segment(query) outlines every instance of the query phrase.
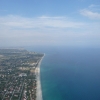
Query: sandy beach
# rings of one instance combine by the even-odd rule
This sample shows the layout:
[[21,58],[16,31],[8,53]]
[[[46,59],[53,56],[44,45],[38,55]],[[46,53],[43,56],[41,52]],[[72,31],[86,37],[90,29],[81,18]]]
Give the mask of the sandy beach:
[[43,100],[42,95],[41,83],[40,78],[40,67],[42,60],[44,56],[43,56],[38,65],[35,71],[36,75],[37,83],[37,88],[36,97],[37,95],[36,100]]

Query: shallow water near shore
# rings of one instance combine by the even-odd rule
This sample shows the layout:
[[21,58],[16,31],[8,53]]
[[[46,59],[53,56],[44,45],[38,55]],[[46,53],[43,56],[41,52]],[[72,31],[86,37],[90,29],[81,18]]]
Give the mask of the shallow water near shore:
[[76,48],[69,48],[55,48],[51,49],[47,49],[41,50],[44,54],[44,51],[46,54],[41,64],[41,80],[42,88],[43,100],[100,100],[100,53],[100,49],[94,49],[80,48],[82,49]]

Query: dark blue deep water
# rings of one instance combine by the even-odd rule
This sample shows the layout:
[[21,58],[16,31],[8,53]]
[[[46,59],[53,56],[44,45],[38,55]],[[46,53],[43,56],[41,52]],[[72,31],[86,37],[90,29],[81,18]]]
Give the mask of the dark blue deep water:
[[[38,53],[39,52],[42,52],[46,54],[42,62],[41,67],[41,80],[43,96],[43,100],[100,100],[100,49],[96,48],[76,48],[54,47],[51,47],[47,48],[41,48],[43,49],[37,48]],[[33,50],[37,51],[34,49],[33,49]]]

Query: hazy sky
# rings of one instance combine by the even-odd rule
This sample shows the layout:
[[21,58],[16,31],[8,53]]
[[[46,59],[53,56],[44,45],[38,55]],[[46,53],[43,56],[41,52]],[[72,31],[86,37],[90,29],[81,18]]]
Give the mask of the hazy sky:
[[5,46],[24,46],[43,45],[54,45],[77,46],[99,46],[100,48],[100,0],[0,0],[0,47]]

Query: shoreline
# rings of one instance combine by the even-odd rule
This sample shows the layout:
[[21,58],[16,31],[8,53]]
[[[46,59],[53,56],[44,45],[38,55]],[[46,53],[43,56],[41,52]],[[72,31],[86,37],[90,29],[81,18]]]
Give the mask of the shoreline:
[[37,85],[36,89],[37,87],[36,92],[36,100],[43,100],[42,95],[41,83],[40,74],[40,66],[43,59],[45,55],[44,53],[44,55],[39,62],[37,67],[36,68],[35,72],[37,81]]

